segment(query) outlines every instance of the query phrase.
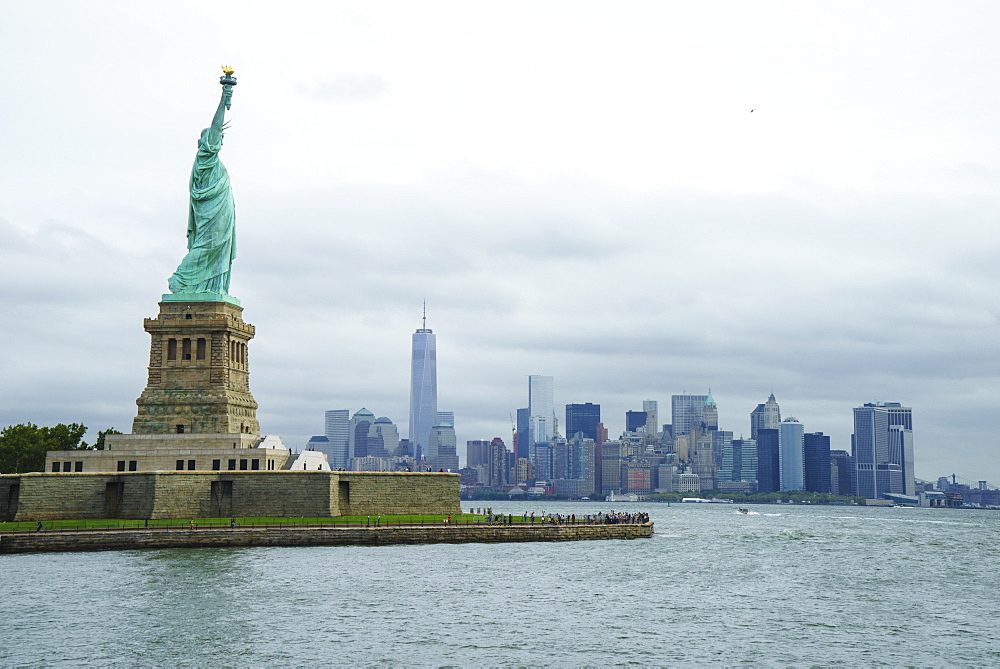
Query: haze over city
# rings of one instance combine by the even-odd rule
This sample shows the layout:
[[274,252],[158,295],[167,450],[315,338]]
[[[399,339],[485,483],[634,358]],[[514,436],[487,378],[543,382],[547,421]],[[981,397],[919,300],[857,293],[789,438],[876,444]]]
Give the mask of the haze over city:
[[296,449],[322,430],[324,410],[367,408],[406,429],[411,333],[421,325],[422,303],[438,340],[438,408],[454,412],[460,454],[467,439],[511,438],[510,414],[526,404],[528,374],[554,376],[556,414],[568,403],[597,402],[612,436],[624,430],[624,412],[683,392],[715,395],[721,428],[749,435],[749,412],[773,392],[787,414],[849,451],[853,407],[879,400],[912,406],[917,477],[951,474],[1000,483],[995,431],[998,414],[998,149],[995,35],[1000,9],[990,3],[860,3],[515,3],[221,4],[38,2],[6,5],[0,28],[0,83],[7,96],[0,114],[0,267],[3,346],[0,356],[0,424],[76,422],[128,431],[144,381],[150,341],[142,329],[184,251],[188,177],[199,133],[218,100],[218,65],[232,64],[239,79],[223,153],[236,197],[238,250],[230,290],[258,330],[251,346],[251,385],[263,433],[280,435]]

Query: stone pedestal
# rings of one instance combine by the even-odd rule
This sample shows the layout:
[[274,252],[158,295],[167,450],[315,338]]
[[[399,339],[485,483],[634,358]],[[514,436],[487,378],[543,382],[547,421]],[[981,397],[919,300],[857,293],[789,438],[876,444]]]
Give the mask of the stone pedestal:
[[259,424],[256,417],[257,404],[249,391],[248,342],[254,337],[255,328],[241,319],[243,307],[224,301],[202,302],[162,301],[158,318],[144,320],[144,329],[152,336],[147,386],[137,400],[138,412],[133,424],[132,434],[195,434],[259,436]]

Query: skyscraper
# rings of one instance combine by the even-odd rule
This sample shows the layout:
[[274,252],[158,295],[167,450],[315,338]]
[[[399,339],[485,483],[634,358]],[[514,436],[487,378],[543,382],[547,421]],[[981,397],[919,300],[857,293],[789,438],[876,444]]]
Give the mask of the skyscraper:
[[641,427],[644,431],[647,423],[647,415],[645,411],[634,411],[630,410],[626,412],[626,432],[637,432]]
[[350,412],[347,408],[340,410],[329,410],[325,412],[325,435],[329,441],[329,449],[328,456],[330,465],[332,469],[344,468],[348,467],[350,434]]
[[349,441],[348,448],[349,458],[365,457],[369,455],[368,450],[368,434],[371,426],[375,420],[374,414],[365,408],[362,408],[352,416],[349,426]]
[[529,431],[530,415],[530,410],[527,408],[521,408],[517,410],[516,429],[516,439],[515,448],[516,458],[530,459],[531,455],[531,447]]
[[805,434],[803,438],[803,471],[804,489],[810,492],[831,493],[831,470],[830,437],[821,432]]
[[704,430],[718,430],[718,410],[717,405],[709,388],[702,411],[702,418],[701,423]]
[[597,426],[601,423],[600,405],[588,402],[583,404],[566,404],[566,437],[571,440],[580,432],[586,438],[597,440]]
[[654,400],[644,400],[642,409],[646,414],[647,419],[646,426],[646,431],[648,435],[655,436],[661,431],[661,426],[659,425],[658,402]]
[[804,427],[795,417],[789,417],[780,424],[779,435],[780,490],[785,491],[803,490],[803,441]]
[[457,471],[459,462],[457,454],[456,434],[453,426],[445,424],[437,424],[432,427],[428,437],[427,456],[427,462],[432,470],[443,469],[450,471]]
[[751,438],[757,439],[757,431],[760,429],[779,429],[781,421],[780,409],[772,392],[767,401],[762,404],[758,404],[756,408],[750,413],[751,431]]
[[757,432],[757,468],[758,492],[776,492],[780,490],[779,429],[760,428]]
[[732,439],[725,443],[718,476],[720,481],[753,483],[757,482],[758,464],[758,448],[755,439]]
[[540,443],[548,443],[554,434],[554,398],[553,394],[554,380],[553,376],[543,376],[533,375],[528,377],[529,383],[529,449]]
[[887,493],[914,495],[915,488],[913,474],[912,410],[897,402],[867,403],[854,409],[854,432],[852,436],[853,454],[856,470],[857,495],[871,499],[876,499]]
[[831,493],[839,495],[853,495],[855,487],[853,480],[856,472],[853,463],[853,459],[846,450],[830,450],[831,462]]
[[703,419],[703,414],[709,395],[688,395],[671,395],[672,425],[672,433],[675,438],[687,434],[691,431],[692,426],[696,427],[700,425]]
[[412,335],[411,379],[409,429],[410,455],[418,458],[426,458],[428,454],[429,435],[437,420],[436,338],[432,331],[426,327],[426,304],[421,328]]
[[391,457],[393,453],[399,445],[399,441],[398,429],[388,417],[378,417],[370,426],[367,439],[367,455],[383,458]]

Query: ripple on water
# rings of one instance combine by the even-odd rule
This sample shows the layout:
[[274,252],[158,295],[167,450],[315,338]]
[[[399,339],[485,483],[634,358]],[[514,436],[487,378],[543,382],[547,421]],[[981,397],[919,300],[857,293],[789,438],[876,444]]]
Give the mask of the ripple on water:
[[[902,518],[888,510],[755,506],[755,515],[734,513],[723,505],[646,506],[657,526],[653,540],[517,544],[304,548],[208,549],[0,557],[4,602],[0,664],[285,665],[339,664],[468,666],[479,665],[845,664],[932,665],[998,665],[992,625],[1000,611],[992,594],[1000,589],[1000,577],[991,566],[1000,526],[997,514],[915,509]],[[548,511],[580,514],[580,505],[545,504]],[[493,505],[497,512],[523,512],[529,504]]]

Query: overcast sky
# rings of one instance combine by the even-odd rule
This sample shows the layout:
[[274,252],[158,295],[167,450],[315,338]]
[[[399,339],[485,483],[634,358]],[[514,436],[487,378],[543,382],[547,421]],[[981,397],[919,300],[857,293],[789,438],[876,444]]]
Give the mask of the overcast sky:
[[146,377],[149,337],[142,329],[185,251],[187,182],[199,135],[218,105],[220,64],[233,65],[238,79],[222,156],[231,176],[238,213],[238,254],[230,287],[258,332],[250,347],[251,383],[263,432],[280,435],[296,449],[322,430],[325,409],[363,407],[392,419],[407,434],[410,340],[425,301],[438,346],[439,409],[455,411],[458,441],[511,436],[510,414],[527,404],[527,375],[554,375],[557,414],[566,403],[598,402],[612,436],[624,429],[624,412],[654,398],[667,424],[671,394],[714,392],[723,429],[749,434],[749,412],[773,391],[785,415],[832,436],[832,447],[849,450],[853,407],[872,401],[898,401],[913,408],[917,477],[952,474],[1000,484],[998,440],[1000,268],[1000,85],[1000,4],[987,2],[659,2],[226,2],[3,2],[0,11],[0,424],[70,422],[129,431]]

